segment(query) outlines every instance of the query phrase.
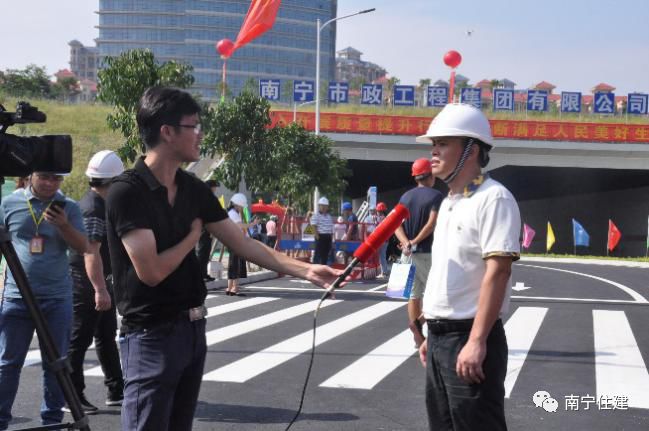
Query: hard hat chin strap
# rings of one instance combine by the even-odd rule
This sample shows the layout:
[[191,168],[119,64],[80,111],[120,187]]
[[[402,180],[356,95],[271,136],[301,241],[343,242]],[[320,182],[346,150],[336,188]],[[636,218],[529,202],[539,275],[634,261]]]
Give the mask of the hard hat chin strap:
[[463,152],[455,168],[451,174],[447,177],[442,180],[448,185],[452,182],[462,169],[467,159],[474,144],[474,138],[469,138],[466,142]]

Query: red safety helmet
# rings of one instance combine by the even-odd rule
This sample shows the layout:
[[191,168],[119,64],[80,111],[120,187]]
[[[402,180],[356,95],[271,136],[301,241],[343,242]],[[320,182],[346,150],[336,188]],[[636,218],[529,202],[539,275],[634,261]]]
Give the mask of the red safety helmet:
[[385,203],[381,202],[379,202],[376,206],[376,210],[382,212],[383,212],[387,211],[387,207]]
[[412,165],[411,174],[414,178],[415,177],[423,175],[431,174],[432,170],[431,163],[429,159],[425,158],[416,159]]

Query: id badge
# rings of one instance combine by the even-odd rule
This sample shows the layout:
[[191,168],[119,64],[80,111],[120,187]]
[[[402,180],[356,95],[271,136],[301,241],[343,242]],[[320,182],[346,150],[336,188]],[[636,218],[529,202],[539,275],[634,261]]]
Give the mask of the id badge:
[[43,237],[38,236],[34,236],[30,241],[30,245],[29,249],[31,254],[42,254],[44,250],[44,242]]

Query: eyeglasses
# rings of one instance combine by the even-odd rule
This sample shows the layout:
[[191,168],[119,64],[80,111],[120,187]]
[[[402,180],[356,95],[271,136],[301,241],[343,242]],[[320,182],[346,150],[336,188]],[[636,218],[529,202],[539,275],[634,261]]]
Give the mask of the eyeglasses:
[[36,175],[39,180],[57,182],[61,182],[65,178],[61,175],[37,173]]
[[197,135],[201,133],[202,127],[201,128],[201,123],[197,123],[194,125],[185,125],[181,124],[177,125],[177,127],[188,128],[193,129],[195,135],[196,134]]

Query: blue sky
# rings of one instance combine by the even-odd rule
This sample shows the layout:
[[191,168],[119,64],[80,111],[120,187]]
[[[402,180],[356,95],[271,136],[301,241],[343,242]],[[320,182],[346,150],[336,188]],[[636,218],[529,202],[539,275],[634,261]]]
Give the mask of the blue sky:
[[[469,77],[472,84],[482,79],[508,78],[517,83],[517,88],[525,88],[542,80],[555,84],[558,91],[567,90],[587,92],[596,84],[605,82],[618,88],[616,93],[621,95],[634,91],[649,92],[649,4],[648,0],[546,0],[542,2],[527,0],[466,0],[462,2],[433,0],[338,0],[338,16],[376,6],[376,12],[338,21],[338,49],[351,45],[364,53],[363,58],[381,65],[405,84],[417,84],[420,78],[448,79],[449,70],[442,62],[443,54],[450,49],[457,49],[464,56],[457,72]],[[88,45],[97,34],[97,0],[22,0],[3,10],[0,36],[4,42],[0,57],[0,69],[22,68],[29,63],[45,65],[50,73],[67,66],[69,54],[68,41],[75,38]]]

